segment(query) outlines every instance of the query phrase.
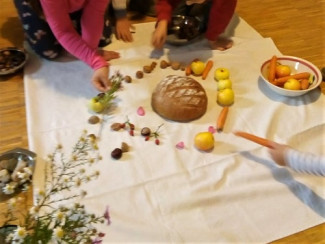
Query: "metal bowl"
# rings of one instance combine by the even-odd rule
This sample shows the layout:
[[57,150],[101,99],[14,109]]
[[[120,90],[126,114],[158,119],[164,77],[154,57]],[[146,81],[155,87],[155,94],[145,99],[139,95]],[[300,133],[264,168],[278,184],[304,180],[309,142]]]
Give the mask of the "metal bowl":
[[14,73],[21,69],[26,63],[28,55],[27,54],[24,50],[14,47],[6,47],[8,48],[4,48],[0,49],[0,75],[6,75]]
[[201,26],[201,21],[199,18],[195,17],[180,15],[177,15],[173,16],[170,23],[168,27],[168,33],[166,42],[173,45],[185,45],[190,43],[197,39],[202,33]]
[[[24,160],[27,164],[28,167],[31,167],[32,171],[33,172],[34,172],[36,161],[36,157],[37,155],[33,152],[25,149],[19,148],[17,148],[6,152],[2,154],[0,154],[0,166],[2,170],[2,164],[4,161],[7,167],[6,168],[9,172],[11,175],[15,168],[16,168],[17,164],[20,159]],[[0,199],[3,200],[4,196],[11,196],[9,195],[4,194],[2,189],[0,189]]]

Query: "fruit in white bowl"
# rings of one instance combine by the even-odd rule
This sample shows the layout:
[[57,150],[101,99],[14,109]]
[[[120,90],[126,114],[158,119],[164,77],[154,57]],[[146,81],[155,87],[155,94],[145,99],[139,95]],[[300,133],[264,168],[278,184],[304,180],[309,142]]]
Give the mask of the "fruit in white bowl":
[[289,79],[284,83],[284,87],[285,89],[294,90],[301,90],[301,86],[300,81],[296,80],[298,79],[291,78]]
[[286,65],[280,64],[276,66],[275,73],[277,78],[282,77],[283,77],[287,76],[291,74],[291,69],[289,65]]
[[[321,72],[315,65],[308,61],[297,57],[289,56],[277,56],[277,65],[286,65],[290,67],[291,73],[290,75],[295,75],[299,74],[308,73],[309,86],[303,86],[302,81],[307,79],[300,79],[293,77],[289,78],[294,78],[300,81],[301,83],[301,88],[309,87],[307,89],[293,90],[284,88],[285,82],[281,82],[281,85],[276,85],[277,82],[269,82],[268,77],[270,69],[271,58],[262,63],[260,70],[262,79],[270,90],[280,95],[287,96],[291,97],[300,96],[309,92],[317,88],[320,84],[322,80]],[[283,77],[276,77],[274,81],[289,79],[287,75]]]

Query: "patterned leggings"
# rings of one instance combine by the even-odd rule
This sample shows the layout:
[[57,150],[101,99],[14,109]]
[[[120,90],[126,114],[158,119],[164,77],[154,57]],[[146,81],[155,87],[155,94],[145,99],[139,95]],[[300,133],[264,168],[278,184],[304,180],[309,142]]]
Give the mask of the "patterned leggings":
[[[35,12],[33,8],[24,0],[14,0],[15,5],[20,19],[22,23],[26,38],[29,44],[36,54],[44,58],[49,59],[54,59],[58,57],[64,48],[59,44],[59,43],[53,34],[48,24],[44,18]],[[100,40],[99,47],[103,47],[109,44],[111,41],[112,27],[108,12],[107,10],[105,16],[103,34]],[[80,21],[82,10],[75,12],[70,14],[70,17],[76,29],[79,33],[81,32]]]

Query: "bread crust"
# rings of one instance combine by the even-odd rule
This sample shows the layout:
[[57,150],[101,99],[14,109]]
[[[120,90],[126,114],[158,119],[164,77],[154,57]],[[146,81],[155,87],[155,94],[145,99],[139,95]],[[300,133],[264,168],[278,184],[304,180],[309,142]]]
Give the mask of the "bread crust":
[[169,120],[181,122],[186,122],[194,120],[199,118],[205,114],[207,107],[208,99],[205,91],[201,84],[192,78],[185,76],[169,75],[158,83],[152,95],[151,102],[152,107],[154,111],[162,117]]

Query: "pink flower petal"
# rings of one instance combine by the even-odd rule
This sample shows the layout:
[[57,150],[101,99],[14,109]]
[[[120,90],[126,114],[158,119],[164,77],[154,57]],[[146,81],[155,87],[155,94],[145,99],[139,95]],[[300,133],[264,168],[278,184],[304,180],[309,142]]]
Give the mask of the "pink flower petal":
[[176,148],[179,149],[184,149],[185,146],[183,141],[180,142],[179,141],[176,145]]
[[209,126],[208,131],[212,133],[212,134],[216,132],[216,130],[213,126]]
[[137,114],[140,116],[144,116],[145,115],[145,111],[143,107],[141,105],[137,110]]

